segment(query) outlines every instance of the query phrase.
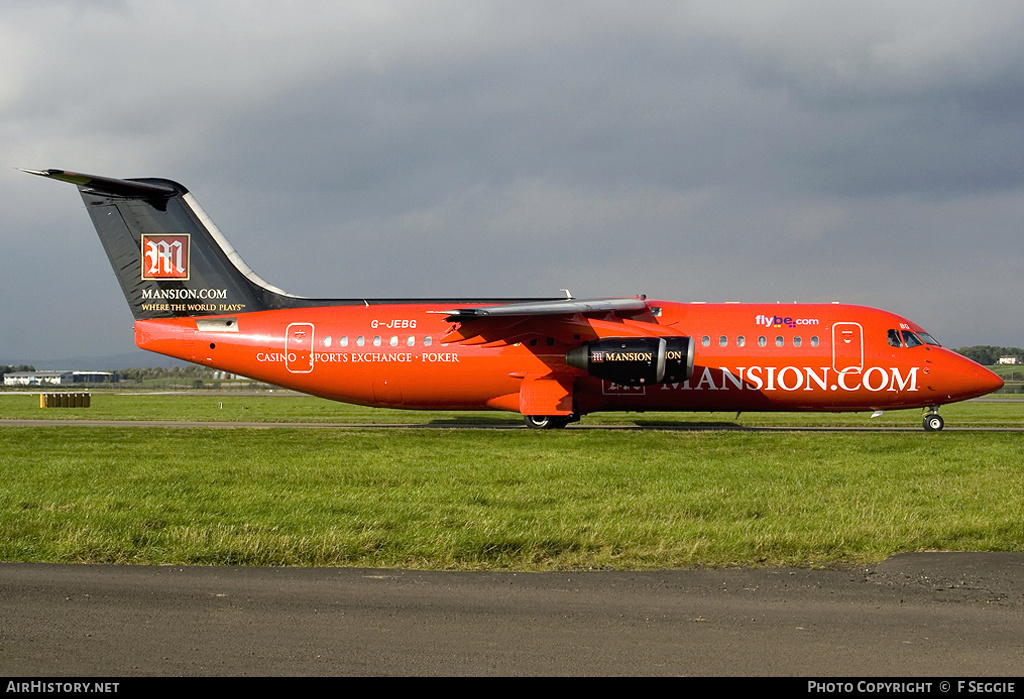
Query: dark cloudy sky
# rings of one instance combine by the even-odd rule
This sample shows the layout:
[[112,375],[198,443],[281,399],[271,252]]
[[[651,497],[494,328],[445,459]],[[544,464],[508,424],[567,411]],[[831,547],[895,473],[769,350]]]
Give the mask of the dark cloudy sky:
[[841,301],[882,307],[913,318],[946,345],[1024,345],[1024,5],[1019,2],[822,2],[616,2],[584,1],[344,2],[0,0],[0,193],[0,362],[119,353],[133,349],[132,318],[75,188],[22,174],[14,168],[59,168],[115,177],[168,177],[188,187],[250,266],[273,285],[306,296],[556,296],[566,287],[577,297],[640,294],[677,301]]

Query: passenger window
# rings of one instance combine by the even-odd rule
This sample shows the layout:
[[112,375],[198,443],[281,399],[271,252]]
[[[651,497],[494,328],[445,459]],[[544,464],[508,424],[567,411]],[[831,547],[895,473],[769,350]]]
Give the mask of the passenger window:
[[727,336],[722,335],[724,336],[720,336],[719,341],[719,345],[722,347],[727,347],[728,343],[728,339]]
[[378,348],[381,344],[382,340],[381,341],[381,336],[374,336],[373,341],[373,345]]
[[816,336],[812,336],[811,341],[811,346],[814,347],[818,347],[819,343],[819,338]]
[[339,341],[339,345],[342,347],[347,347],[348,343],[348,339],[347,336],[342,336]]
[[332,342],[332,338],[329,335],[324,337],[323,342],[324,347],[328,348],[331,347]]
[[356,342],[357,346],[361,347],[364,346],[365,342],[365,338],[362,336],[358,336]]
[[710,346],[710,337],[708,336],[703,336],[701,340],[702,347],[706,347]]
[[781,335],[776,337],[776,342],[775,342],[777,347],[783,347],[784,345],[784,339]]
[[430,336],[426,336],[423,341],[423,345],[427,347],[431,346],[432,344],[432,337]]
[[412,347],[415,345],[415,337],[410,335],[407,339],[407,346]]
[[802,340],[800,336],[795,336],[793,339],[793,343],[794,347],[800,347],[802,344]]
[[746,346],[745,345],[745,337],[743,336],[738,336],[737,341],[737,346],[742,347]]
[[758,341],[758,346],[761,347],[765,347],[767,344],[767,338],[764,336],[759,336]]

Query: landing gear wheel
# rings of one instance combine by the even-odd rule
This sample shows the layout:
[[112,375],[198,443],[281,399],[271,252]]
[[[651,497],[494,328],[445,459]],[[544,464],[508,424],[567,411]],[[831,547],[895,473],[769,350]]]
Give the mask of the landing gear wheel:
[[941,431],[945,425],[942,417],[936,413],[926,414],[923,420],[923,426],[926,431]]
[[554,416],[532,415],[525,415],[524,419],[527,426],[532,429],[556,429],[563,428],[571,421],[571,416]]

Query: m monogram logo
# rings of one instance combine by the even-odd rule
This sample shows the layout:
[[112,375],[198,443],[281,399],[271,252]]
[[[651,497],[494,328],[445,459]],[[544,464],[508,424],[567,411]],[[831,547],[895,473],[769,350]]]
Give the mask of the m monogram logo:
[[190,250],[190,236],[186,234],[162,235],[153,235],[143,234],[141,238],[143,261],[142,280],[188,280],[190,276],[189,272]]

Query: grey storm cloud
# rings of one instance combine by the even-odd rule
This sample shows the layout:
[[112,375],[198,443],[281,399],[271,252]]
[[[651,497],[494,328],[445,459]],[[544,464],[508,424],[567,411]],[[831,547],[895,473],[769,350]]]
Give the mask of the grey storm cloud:
[[74,189],[22,176],[14,167],[57,167],[117,177],[163,176],[187,185],[253,269],[273,284],[309,296],[557,295],[568,286],[577,296],[646,294],[671,300],[846,301],[882,307],[910,316],[947,344],[1024,344],[1024,322],[1011,312],[1021,291],[1024,121],[1024,9],[1011,2],[776,2],[770,3],[614,2],[78,2],[50,0],[31,3],[0,2],[0,126],[10,166],[0,173],[6,254],[0,278],[4,307],[0,360],[116,353],[132,347],[130,316]]

